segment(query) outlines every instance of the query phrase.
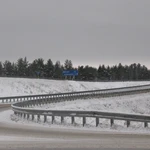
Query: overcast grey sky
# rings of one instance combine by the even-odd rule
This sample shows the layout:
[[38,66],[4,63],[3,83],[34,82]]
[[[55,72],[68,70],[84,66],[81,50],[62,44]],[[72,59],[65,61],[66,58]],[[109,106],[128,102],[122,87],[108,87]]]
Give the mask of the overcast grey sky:
[[149,59],[150,53],[150,0],[0,0],[0,61],[8,60],[15,61],[20,57],[24,57],[27,56],[28,60],[31,61],[36,58],[43,57],[46,61],[49,57],[54,61],[59,60],[63,63],[65,59],[71,59],[76,66],[79,64],[86,64],[98,66],[100,64],[114,65],[120,62],[124,64],[129,64],[134,62],[144,64],[150,68],[150,63]]

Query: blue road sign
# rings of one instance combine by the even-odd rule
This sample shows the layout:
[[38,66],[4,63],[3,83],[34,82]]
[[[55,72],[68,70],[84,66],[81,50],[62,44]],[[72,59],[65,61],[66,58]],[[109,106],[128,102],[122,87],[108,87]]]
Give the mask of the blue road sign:
[[64,76],[78,76],[78,70],[64,70],[63,73]]

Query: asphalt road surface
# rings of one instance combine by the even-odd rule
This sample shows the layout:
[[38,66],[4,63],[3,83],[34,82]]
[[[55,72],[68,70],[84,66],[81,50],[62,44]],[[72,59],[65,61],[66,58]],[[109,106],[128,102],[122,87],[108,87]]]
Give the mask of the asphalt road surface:
[[[121,133],[103,132],[82,130],[60,129],[53,128],[28,126],[24,125],[12,124],[5,122],[1,122],[1,118],[0,121],[0,150],[150,150],[150,135],[139,134],[125,134]],[[7,105],[2,105],[1,103],[0,108],[0,112],[6,110],[11,108]]]

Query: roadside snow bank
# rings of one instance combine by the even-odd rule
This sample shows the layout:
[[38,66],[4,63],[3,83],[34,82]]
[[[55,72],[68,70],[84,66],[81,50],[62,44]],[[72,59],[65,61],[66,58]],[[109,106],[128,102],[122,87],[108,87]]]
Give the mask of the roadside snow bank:
[[83,82],[77,81],[59,80],[55,80],[37,79],[32,79],[14,78],[6,78],[0,77],[0,97],[7,96],[15,96],[26,95],[41,94],[60,93],[66,92],[81,91],[90,90],[105,89],[109,88],[126,87],[130,86],[143,85],[150,84],[150,81],[136,82]]
[[32,107],[33,109],[37,108],[40,109],[59,110],[76,110],[95,111],[102,111],[113,112],[124,113],[143,114],[150,114],[150,95],[149,93],[145,93],[143,94],[129,95],[125,96],[111,97],[106,98],[94,99],[80,100],[70,101],[55,103],[47,104],[45,105]]
[[[48,122],[47,123],[43,123],[43,119],[44,119],[42,116],[39,122],[37,122],[37,117],[33,122],[30,117],[29,121],[22,118],[19,118],[13,114],[12,110],[6,110],[8,111],[1,112],[0,115],[0,121],[4,123],[8,123],[11,127],[11,124],[15,124],[19,127],[20,125],[20,127],[25,126],[23,127],[30,126],[34,126],[35,129],[36,127],[47,128],[69,129],[74,130],[81,130],[81,131],[85,130],[98,131],[96,132],[106,131],[111,132],[118,132],[138,134],[150,134],[150,127],[144,128],[144,127],[143,123],[131,122],[130,128],[129,126],[127,129],[126,124],[126,122],[124,121],[117,121],[113,122],[115,123],[111,128],[110,125],[110,120],[106,119],[100,119],[100,123],[98,127],[95,127],[95,119],[91,118],[87,118],[87,123],[83,128],[82,123],[82,119],[80,118],[76,118],[75,121],[76,123],[73,125],[71,125],[71,121],[70,118],[65,117],[65,121],[62,125],[60,122],[60,117],[56,117],[55,120],[54,124],[51,123],[51,118],[48,118]],[[7,138],[6,136],[5,138]]]

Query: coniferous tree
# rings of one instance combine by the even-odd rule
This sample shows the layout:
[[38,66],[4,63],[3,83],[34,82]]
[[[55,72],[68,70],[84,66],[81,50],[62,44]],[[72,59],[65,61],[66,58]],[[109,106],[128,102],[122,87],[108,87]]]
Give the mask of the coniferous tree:
[[62,69],[63,71],[60,61],[56,61],[55,65],[54,66],[54,78],[57,79],[62,79]]
[[141,73],[141,64],[138,63],[137,66],[137,77],[136,77],[138,81],[140,79]]
[[65,59],[64,67],[66,70],[70,70],[74,68],[73,67],[72,61],[67,59],[66,61]]
[[125,65],[124,68],[124,80],[129,80],[129,66]]
[[107,71],[107,77],[106,75],[107,79],[107,80],[111,80],[111,69],[108,65],[106,69]]
[[30,69],[32,69],[32,74],[37,77],[44,77],[44,68],[45,68],[44,64],[44,60],[41,58],[37,58],[39,59],[34,60],[32,64],[31,65]]
[[121,63],[119,63],[117,70],[117,80],[123,80],[124,76],[124,69]]
[[18,73],[17,66],[15,63],[12,63],[12,76],[14,77],[18,77]]
[[0,76],[4,75],[3,74],[3,69],[2,62],[0,62]]
[[27,72],[28,67],[27,69],[28,65],[28,62],[26,56],[23,60],[23,58],[19,58],[17,62],[18,76],[22,77],[26,77],[28,73]]
[[50,58],[45,65],[45,71],[44,72],[46,77],[51,78],[53,78],[54,74],[54,66],[52,61],[51,60]]
[[84,66],[78,66],[78,74],[77,79],[80,80],[84,80]]
[[116,80],[117,68],[117,66],[113,66],[112,68],[111,66],[111,78],[112,80]]
[[129,67],[129,80],[133,80],[134,78],[133,65],[132,63]]
[[102,78],[103,70],[101,65],[99,65],[98,72],[98,79],[101,80],[102,80]]
[[97,69],[93,67],[91,67],[87,65],[88,66],[82,67],[84,66],[79,66],[78,68],[79,74],[79,78],[77,79],[84,80],[97,80],[98,74],[97,73]]
[[145,80],[149,79],[149,75],[147,67],[143,65],[142,70],[142,80],[147,79]]
[[102,66],[102,80],[107,80],[107,73],[108,75],[106,68],[104,64]]
[[13,70],[12,65],[10,61],[6,60],[3,65],[4,67],[4,75],[7,76],[12,76],[13,72]]
[[[64,79],[62,72],[64,70],[71,70],[76,68],[73,68],[72,61],[67,59],[64,64],[64,66],[59,63],[61,62],[57,61],[54,66],[53,63],[50,58],[44,65],[44,61],[42,58],[36,59],[31,63],[29,64],[26,58],[26,56],[24,59],[20,57],[16,63],[11,63],[10,61],[6,61],[3,63],[0,62],[0,76],[4,76],[25,77],[42,77],[58,79]],[[121,81],[126,80],[149,80],[150,78],[150,70],[145,66],[138,63],[139,64],[134,63],[130,65],[127,65],[123,66],[120,62],[118,65],[112,66],[113,67],[103,65],[99,65],[98,69],[87,65],[85,66],[79,66],[79,67],[75,69],[78,70],[78,76],[74,79],[83,80],[107,80],[105,81],[112,80],[117,80]]]

